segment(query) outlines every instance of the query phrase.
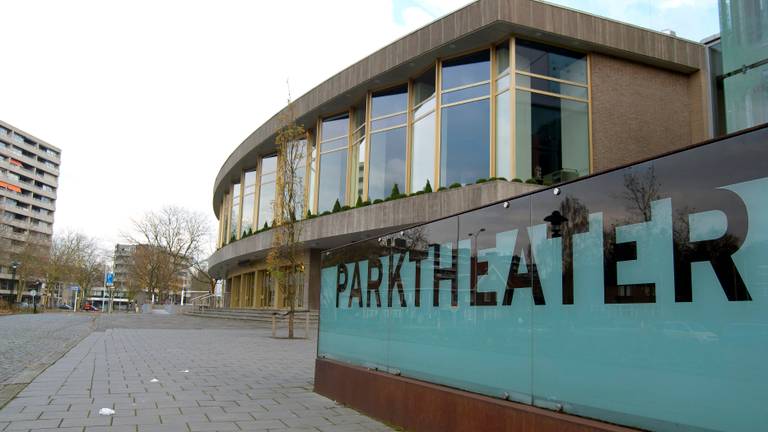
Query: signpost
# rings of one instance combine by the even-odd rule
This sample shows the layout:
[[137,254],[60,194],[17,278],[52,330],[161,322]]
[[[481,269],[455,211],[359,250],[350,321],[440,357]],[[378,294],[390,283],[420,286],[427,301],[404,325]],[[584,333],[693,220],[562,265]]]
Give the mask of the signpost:
[[73,311],[77,311],[77,298],[80,287],[77,285],[72,285],[69,287],[70,291],[74,292],[73,307]]
[[[107,272],[105,279],[105,290],[109,288],[109,302],[108,313],[112,313],[113,301],[113,296],[114,276],[114,272]],[[102,300],[102,312],[104,308],[104,300]],[[102,293],[104,298],[104,290]]]
[[37,291],[33,289],[33,290],[30,291],[30,295],[32,296],[33,304],[33,313],[37,314],[36,307],[36,299]]

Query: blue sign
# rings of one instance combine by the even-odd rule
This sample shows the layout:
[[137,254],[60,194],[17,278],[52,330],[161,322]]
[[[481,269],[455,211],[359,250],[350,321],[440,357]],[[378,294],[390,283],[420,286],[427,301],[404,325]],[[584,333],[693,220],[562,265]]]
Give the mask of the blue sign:
[[80,290],[80,287],[77,285],[72,285],[69,287],[70,291],[76,292]]
[[111,286],[113,285],[114,273],[112,272],[108,272],[106,275],[105,285],[107,286]]
[[491,396],[620,424],[657,431],[751,431],[768,429],[768,411],[763,408],[768,378],[768,214],[768,127],[755,131],[530,194],[394,233],[334,249],[322,255],[319,356]]

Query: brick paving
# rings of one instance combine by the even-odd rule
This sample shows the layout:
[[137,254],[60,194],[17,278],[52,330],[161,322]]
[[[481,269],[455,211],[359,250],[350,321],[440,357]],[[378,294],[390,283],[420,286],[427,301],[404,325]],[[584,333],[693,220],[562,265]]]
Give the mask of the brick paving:
[[[0,431],[161,431],[336,431],[343,432],[392,430],[384,425],[312,392],[316,344],[314,340],[272,339],[270,330],[235,321],[177,316],[117,315],[97,318],[97,329],[41,374],[0,411]],[[99,416],[100,408],[115,409],[114,416]]]

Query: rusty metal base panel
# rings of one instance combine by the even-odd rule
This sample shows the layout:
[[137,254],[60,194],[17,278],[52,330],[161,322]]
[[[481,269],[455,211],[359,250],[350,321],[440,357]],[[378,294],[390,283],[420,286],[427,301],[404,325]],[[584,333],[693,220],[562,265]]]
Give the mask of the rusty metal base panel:
[[345,364],[327,359],[316,359],[315,391],[320,394],[386,423],[413,432],[484,431],[543,432],[638,432],[636,430],[525,405],[491,398],[467,392]]

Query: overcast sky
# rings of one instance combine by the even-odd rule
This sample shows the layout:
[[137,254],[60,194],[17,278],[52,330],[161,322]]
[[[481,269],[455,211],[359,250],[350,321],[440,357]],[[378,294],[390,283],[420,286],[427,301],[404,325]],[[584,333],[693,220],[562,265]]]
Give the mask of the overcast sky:
[[[465,0],[325,0],[321,1],[147,0],[115,1],[99,0],[0,0],[1,32],[3,66],[0,70],[0,118],[62,149],[62,164],[54,231],[76,230],[101,239],[105,247],[112,247],[130,227],[130,219],[170,203],[208,214],[213,228],[212,186],[221,165],[238,144],[286,103],[288,79],[294,99],[347,66],[413,30],[469,2]],[[717,32],[717,0],[560,0],[556,3],[660,30],[672,27],[681,36],[697,40]]]

